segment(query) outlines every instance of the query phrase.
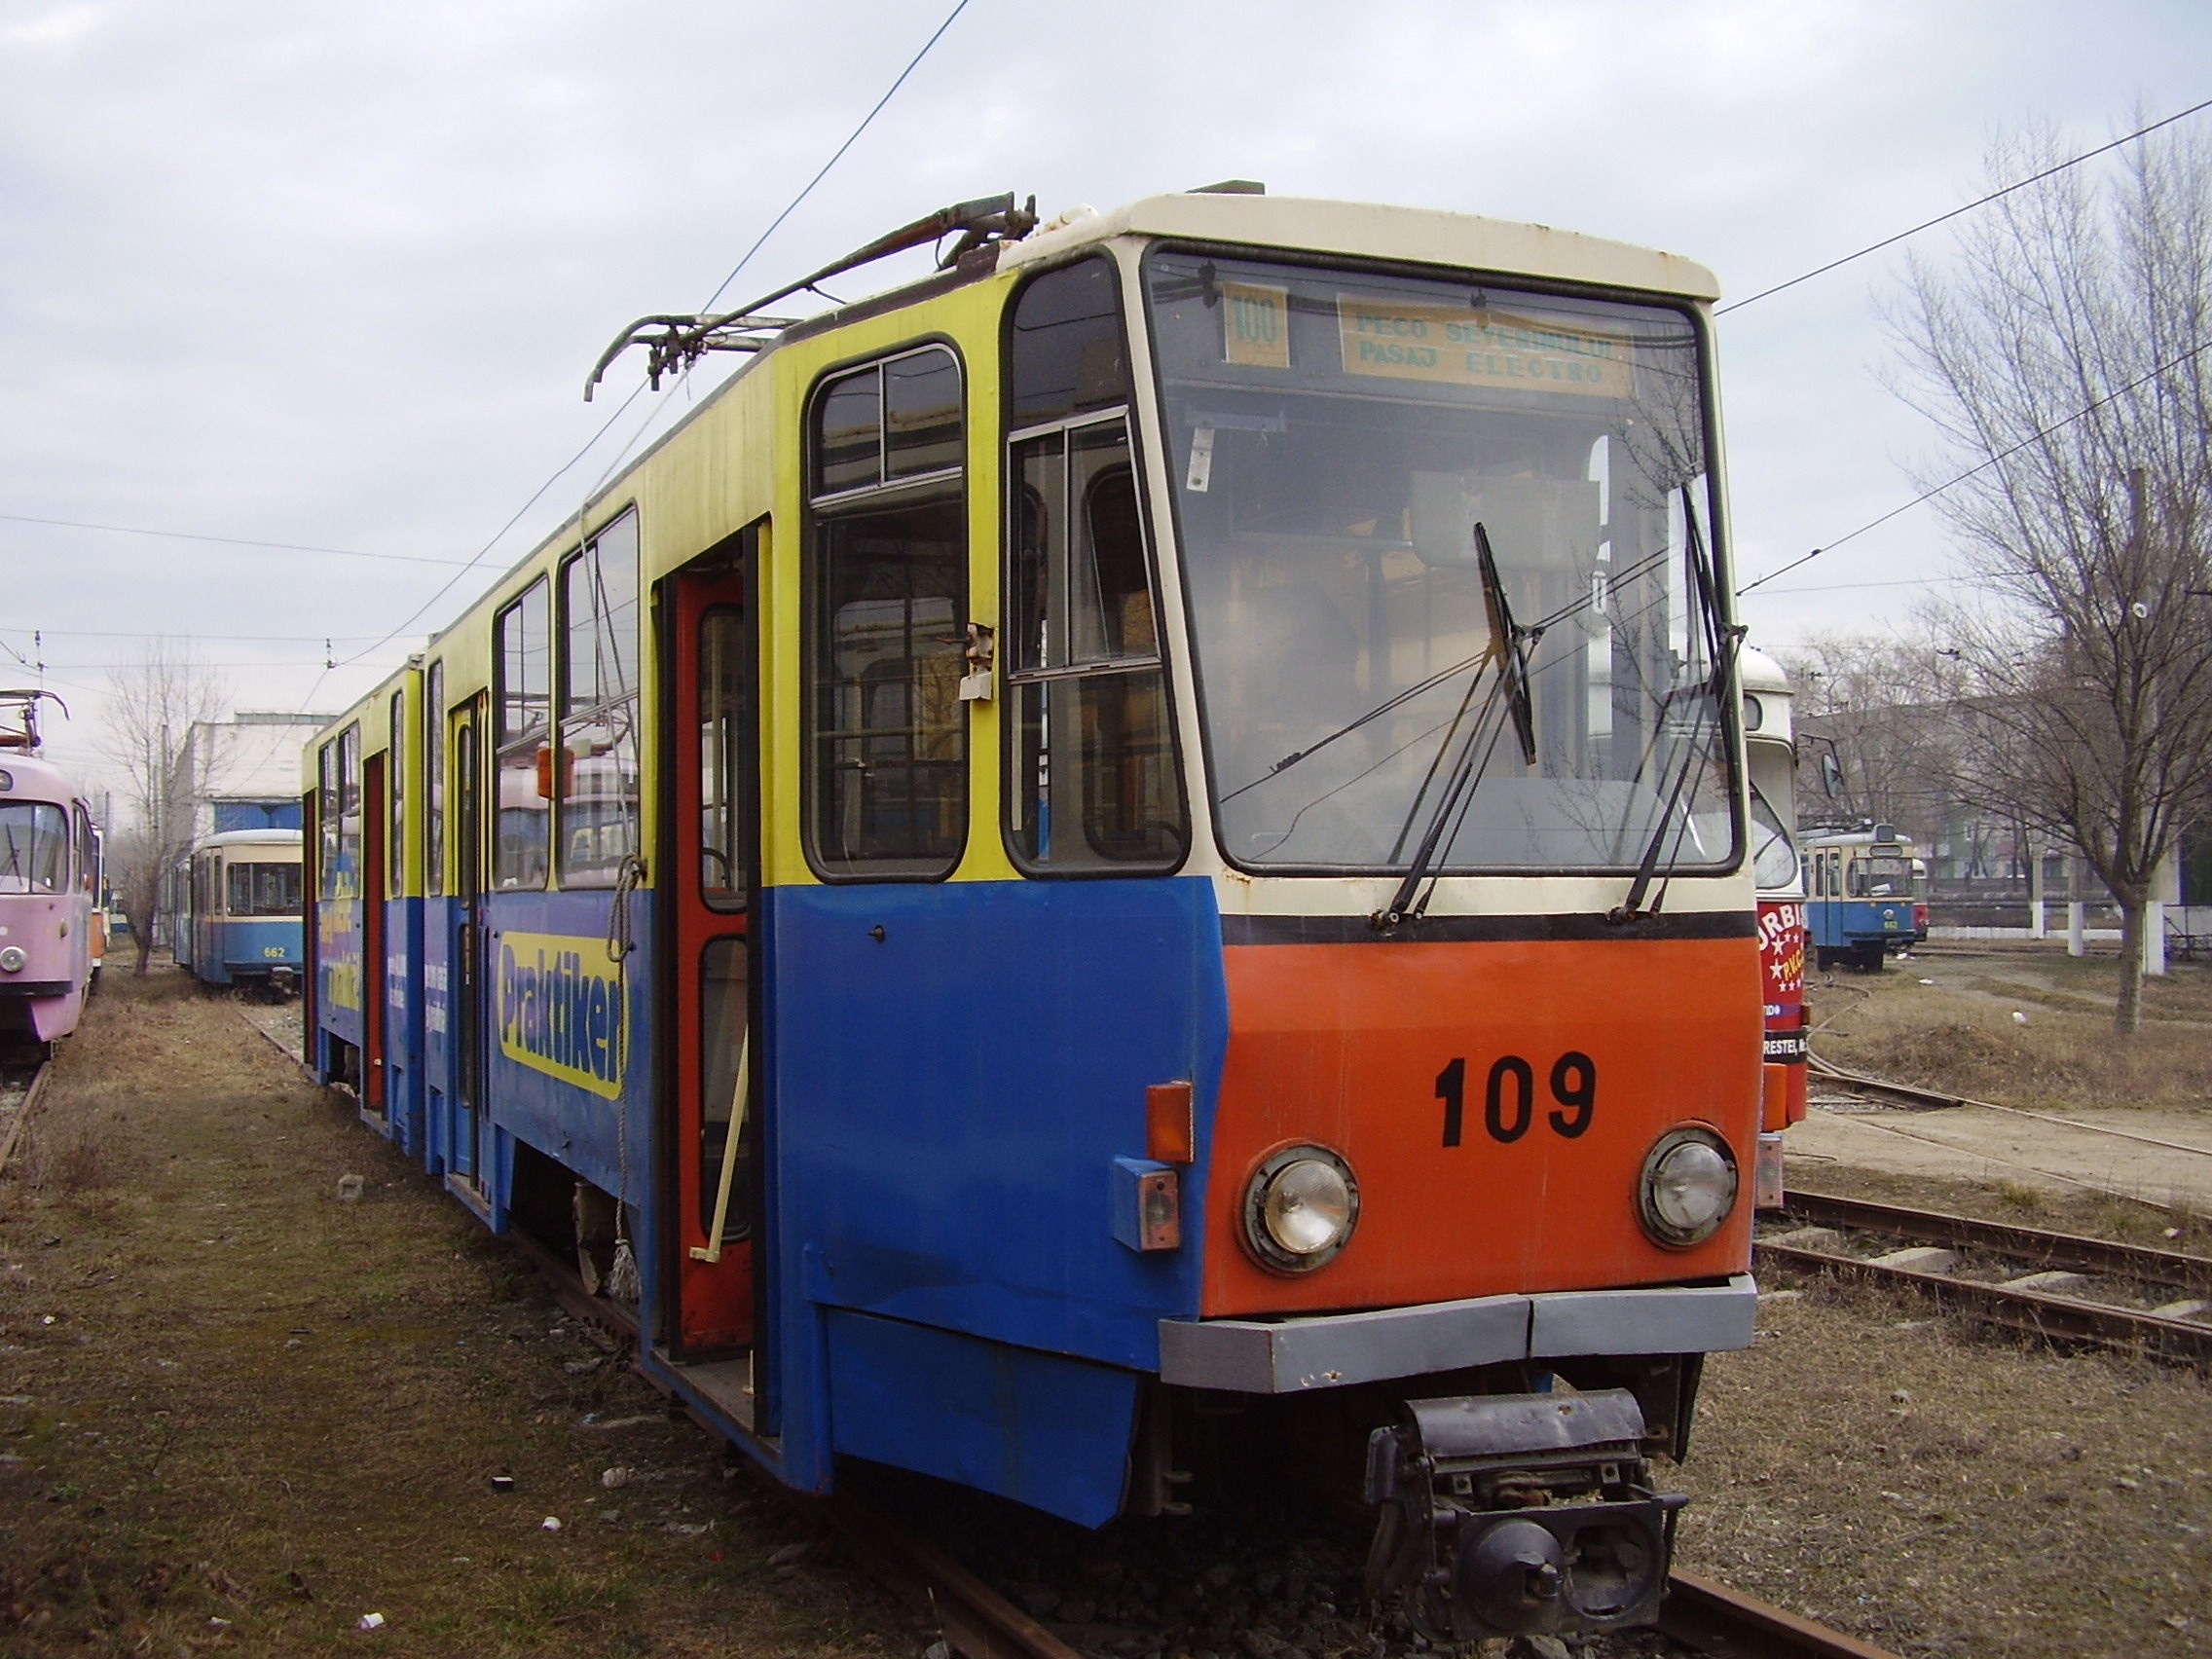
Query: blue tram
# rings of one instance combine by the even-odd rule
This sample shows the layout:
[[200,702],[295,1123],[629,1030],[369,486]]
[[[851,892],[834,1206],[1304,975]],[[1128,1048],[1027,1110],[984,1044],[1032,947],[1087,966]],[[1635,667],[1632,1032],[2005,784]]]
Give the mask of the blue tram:
[[1820,969],[1842,963],[1867,973],[1881,970],[1888,956],[1904,951],[1927,938],[1929,919],[1926,866],[1914,853],[1912,840],[1889,825],[1876,824],[1864,829],[1808,838],[1804,844],[1807,937]]
[[277,996],[297,993],[304,965],[301,831],[294,830],[249,830],[219,832],[200,839],[177,867],[172,903],[174,960],[205,985],[246,985]]
[[1611,1629],[1654,1616],[1673,1528],[1655,1465],[1685,1451],[1703,1354],[1751,1340],[1749,1177],[1762,1116],[1761,977],[1714,398],[1708,273],[1675,256],[1468,215],[1198,192],[1039,224],[1009,198],[947,209],[854,256],[960,237],[936,276],[793,323],[747,312],[639,324],[655,378],[719,349],[750,353],[741,371],[313,743],[307,756],[311,1064],[486,1223],[573,1254],[584,1282],[638,1328],[640,1367],[784,1482],[826,1491],[850,1458],[915,1468],[1092,1526],[1296,1472],[1382,1516],[1374,1585],[1461,1635]]

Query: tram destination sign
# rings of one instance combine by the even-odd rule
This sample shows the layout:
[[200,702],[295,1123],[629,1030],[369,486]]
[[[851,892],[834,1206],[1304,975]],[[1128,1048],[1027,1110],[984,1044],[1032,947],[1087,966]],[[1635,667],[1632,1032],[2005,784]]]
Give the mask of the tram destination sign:
[[1632,393],[1631,343],[1625,338],[1497,311],[1386,302],[1340,296],[1337,316],[1346,373],[1517,390],[1586,395],[1624,400]]

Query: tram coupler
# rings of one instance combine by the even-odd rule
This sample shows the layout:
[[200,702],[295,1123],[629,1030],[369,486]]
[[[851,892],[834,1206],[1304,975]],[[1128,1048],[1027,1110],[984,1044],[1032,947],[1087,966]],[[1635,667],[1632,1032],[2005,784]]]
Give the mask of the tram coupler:
[[1643,1449],[1645,1424],[1634,1394],[1624,1388],[1581,1393],[1469,1396],[1405,1402],[1405,1420],[1370,1435],[1365,1496],[1380,1511],[1366,1574],[1370,1602],[1399,1599],[1416,1626],[1434,1639],[1470,1640],[1516,1635],[1586,1635],[1647,1624],[1656,1619],[1667,1574],[1674,1513],[1687,1496],[1651,1491]]

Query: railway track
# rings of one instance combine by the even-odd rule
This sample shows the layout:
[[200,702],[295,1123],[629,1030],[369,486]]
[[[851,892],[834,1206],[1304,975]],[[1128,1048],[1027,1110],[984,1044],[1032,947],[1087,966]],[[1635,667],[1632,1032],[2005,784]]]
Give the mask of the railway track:
[[2101,1346],[2201,1367],[2212,1366],[2212,1258],[1793,1190],[1785,1197],[1788,1229],[1763,1235],[1755,1242],[1760,1259],[1840,1278],[1909,1287],[1951,1309],[2018,1334],[2061,1345]]
[[[866,1566],[927,1605],[949,1652],[971,1659],[1088,1659],[1084,1650],[1068,1643],[940,1546],[925,1539],[881,1504],[847,1493],[819,1505],[820,1518]],[[1671,1576],[1658,1629],[1685,1648],[1713,1659],[1896,1659],[1895,1655],[1696,1573],[1677,1568]],[[634,1344],[638,1332],[621,1308],[587,1292],[573,1265],[518,1230],[509,1238],[537,1267],[559,1307],[602,1335],[603,1345]]]
[[[948,1652],[972,1659],[1089,1659],[1085,1650],[1069,1643],[971,1569],[894,1515],[890,1506],[848,1492],[819,1502],[778,1492],[786,1499],[811,1508],[865,1566],[926,1605]],[[1689,1570],[1672,1572],[1658,1629],[1682,1648],[1710,1659],[1897,1659],[1896,1655]],[[587,1291],[575,1264],[516,1229],[508,1238],[538,1270],[560,1308],[597,1333],[602,1346],[612,1351],[635,1344],[638,1332],[626,1309]],[[1611,1651],[1601,1639],[1592,1655]]]
[[0,1174],[4,1174],[17,1147],[19,1137],[52,1075],[52,1062],[48,1060],[30,1064],[12,1064],[0,1069]]
[[[830,1509],[835,1528],[872,1567],[929,1600],[950,1650],[973,1659],[1087,1659],[1083,1650],[1066,1642],[947,1555],[879,1510],[856,1500],[840,1500]],[[1708,1659],[1896,1659],[1896,1655],[1688,1570],[1673,1571],[1659,1625],[1662,1634]]]

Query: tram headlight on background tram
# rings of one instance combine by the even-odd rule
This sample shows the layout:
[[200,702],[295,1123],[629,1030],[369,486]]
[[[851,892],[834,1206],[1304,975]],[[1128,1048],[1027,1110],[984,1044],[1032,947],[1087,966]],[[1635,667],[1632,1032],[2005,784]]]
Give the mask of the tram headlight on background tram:
[[1734,1208],[1739,1183],[1735,1161],[1725,1141],[1715,1131],[1694,1124],[1668,1129],[1653,1145],[1643,1162],[1638,1189],[1639,1219],[1648,1235],[1664,1246],[1678,1248],[1694,1245],[1714,1234]]
[[5,947],[0,947],[0,971],[12,974],[18,972],[24,967],[27,961],[27,953],[19,946],[10,945]]
[[1301,1145],[1277,1150],[1262,1162],[1247,1184],[1243,1206],[1244,1238],[1253,1255],[1265,1266],[1283,1272],[1306,1272],[1321,1267],[1341,1252],[1356,1225],[1359,1205],[1358,1185],[1346,1161],[1324,1147]]

